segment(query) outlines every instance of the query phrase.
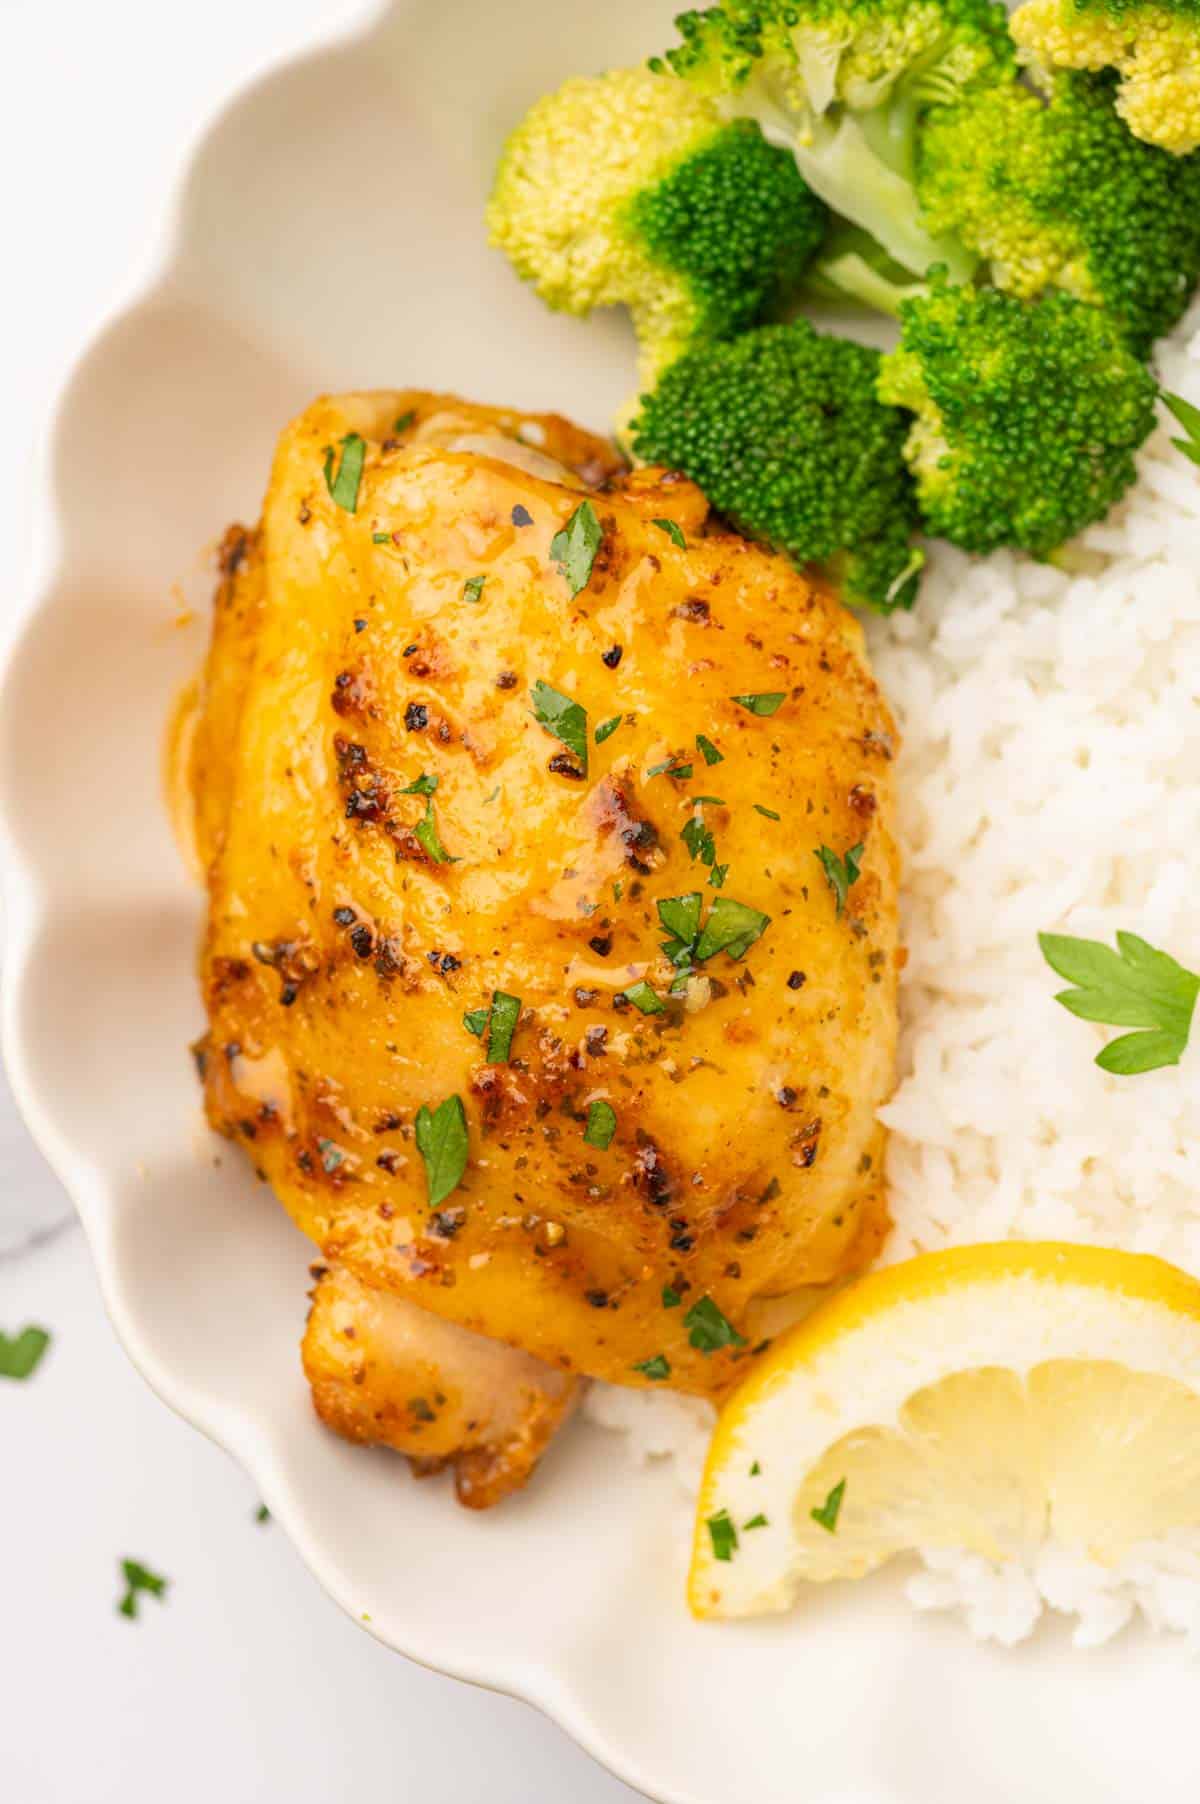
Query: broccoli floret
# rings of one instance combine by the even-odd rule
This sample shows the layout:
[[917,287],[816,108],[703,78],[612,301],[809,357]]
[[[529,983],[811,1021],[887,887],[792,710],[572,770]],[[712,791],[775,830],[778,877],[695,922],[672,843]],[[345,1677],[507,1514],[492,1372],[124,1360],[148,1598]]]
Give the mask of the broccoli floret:
[[1156,383],[1128,349],[1107,313],[1058,291],[1030,302],[998,291],[952,286],[935,274],[927,293],[900,303],[901,345],[881,361],[880,398],[917,415],[905,447],[926,528],[972,552],[986,553],[1008,544],[1044,558],[1089,524],[1102,518],[1135,478],[1134,454],[1154,426]]
[[631,430],[634,449],[640,459],[682,470],[698,484],[715,508],[742,532],[787,553],[799,565],[816,565],[841,585],[848,599],[884,612],[913,603],[923,556],[911,543],[915,517],[914,495],[901,453],[909,421],[875,397],[880,353],[855,343],[820,334],[803,319],[784,325],[762,326],[731,342],[695,348],[667,368],[654,392],[643,397]]
[[952,235],[936,235],[926,224],[913,185],[914,137],[927,106],[969,97],[994,80],[1011,79],[1016,63],[1004,6],[995,0],[727,0],[722,7],[684,14],[677,22],[683,42],[665,60],[699,92],[714,97],[728,116],[755,119],[770,142],[790,148],[806,182],[840,216],[869,233],[897,263],[919,277],[938,262],[965,278],[978,260]]
[[1112,69],[1120,76],[1116,107],[1133,135],[1179,156],[1200,149],[1200,0],[1025,0],[1012,17],[1011,30],[1023,58],[1039,78],[1059,68],[1090,70]]
[[965,105],[931,110],[921,132],[917,172],[917,191],[934,230],[955,233],[990,264],[992,279],[998,287],[1028,298],[1053,285],[1106,309],[1141,355],[1181,317],[1200,272],[1200,155],[1179,158],[1131,137],[1113,108],[1114,75],[1063,74],[1054,81],[1047,105],[1017,81],[990,88]]
[[822,239],[826,208],[807,188],[790,155],[771,147],[751,122],[724,120],[713,104],[676,78],[638,68],[570,82],[536,103],[505,145],[488,211],[490,237],[552,308],[582,315],[601,305],[625,305],[632,315],[640,346],[642,380],[647,383],[690,344],[732,335],[761,319],[796,282]]

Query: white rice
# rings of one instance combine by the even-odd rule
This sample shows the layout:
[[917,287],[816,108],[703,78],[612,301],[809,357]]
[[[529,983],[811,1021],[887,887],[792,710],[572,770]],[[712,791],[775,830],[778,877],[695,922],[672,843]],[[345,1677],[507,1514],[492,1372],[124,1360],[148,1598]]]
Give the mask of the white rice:
[[[1111,940],[1116,928],[1132,929],[1200,971],[1200,472],[1171,446],[1171,430],[1161,428],[1140,456],[1140,481],[1115,513],[1079,541],[1081,575],[1004,554],[977,562],[939,545],[916,613],[870,625],[874,666],[905,734],[900,768],[901,830],[906,870],[900,1085],[882,1115],[892,1133],[888,1169],[894,1225],[885,1261],[950,1244],[1008,1238],[1059,1238],[1158,1253],[1200,1275],[1200,1032],[1179,1067],[1132,1079],[1109,1077],[1090,1062],[1108,1034],[1071,1017],[1052,1000],[1060,984],[1042,960],[1035,935],[1046,929]],[[1200,1651],[1200,1533],[1138,1548],[1115,1570],[1053,1545],[999,1568],[971,1555],[928,1551],[906,1592],[916,1607],[958,1610],[972,1634],[1011,1645],[1029,1635],[1046,1608],[1074,1617],[1077,1646],[1100,1645],[1140,1612],[1153,1627],[1181,1632]],[[585,1408],[596,1423],[624,1430],[634,1459],[674,1454],[681,1479],[693,1495],[712,1413],[694,1400],[594,1386]],[[1200,404],[1200,303],[1156,357],[1162,386]]]

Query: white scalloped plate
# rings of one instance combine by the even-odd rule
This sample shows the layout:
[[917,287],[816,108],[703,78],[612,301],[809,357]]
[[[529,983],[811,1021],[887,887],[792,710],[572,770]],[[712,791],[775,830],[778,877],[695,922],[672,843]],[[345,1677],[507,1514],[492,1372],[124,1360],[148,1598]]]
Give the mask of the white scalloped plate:
[[27,1121],[81,1210],[117,1333],[161,1397],[244,1464],[322,1584],[381,1640],[430,1666],[528,1698],[631,1784],[674,1804],[1110,1804],[1194,1798],[1200,1769],[1190,1717],[1197,1679],[1173,1651],[1135,1636],[1102,1653],[1074,1657],[1053,1630],[1016,1656],[972,1645],[956,1626],[911,1615],[894,1577],[815,1595],[791,1620],[704,1628],[688,1619],[681,1595],[686,1543],[671,1474],[632,1475],[611,1438],[578,1426],[527,1493],[484,1518],[457,1509],[439,1484],[413,1482],[398,1459],[347,1448],[315,1424],[298,1364],[308,1251],[242,1161],[203,1135],[187,1045],[201,1025],[192,967],[199,906],[175,855],[160,796],[159,749],[168,703],[203,647],[203,617],[180,629],[178,585],[207,589],[198,554],[231,518],[255,518],[276,430],[318,390],[414,383],[605,422],[633,385],[630,345],[619,323],[554,320],[484,246],[479,205],[504,124],[563,74],[638,55],[662,41],[669,3],[403,0],[381,13],[364,5],[364,32],[270,71],[209,126],[183,173],[174,229],[155,269],[84,354],[63,394],[39,502],[37,584],[9,653],[0,736],[0,789],[7,867],[5,1049]]

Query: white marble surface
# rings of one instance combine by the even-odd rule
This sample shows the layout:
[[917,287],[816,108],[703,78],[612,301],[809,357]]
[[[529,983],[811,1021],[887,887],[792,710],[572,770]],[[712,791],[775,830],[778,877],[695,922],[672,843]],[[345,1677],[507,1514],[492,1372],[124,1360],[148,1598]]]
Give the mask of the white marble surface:
[[[31,1383],[0,1382],[0,1797],[8,1804],[319,1804],[420,1799],[430,1804],[616,1804],[635,1795],[597,1768],[549,1724],[524,1707],[429,1674],[380,1648],[325,1600],[274,1524],[258,1525],[249,1480],[159,1403],[128,1364],[109,1328],[69,1204],[22,1129],[6,1091],[0,1092],[0,1329],[41,1322],[54,1333],[53,1346]],[[198,121],[281,41],[299,43],[314,22],[337,22],[355,9],[340,0],[56,0],[0,0],[0,163],[7,253],[0,293],[0,381],[6,430],[0,436],[0,540],[6,547],[0,609],[13,606],[23,570],[28,472],[55,387],[90,327],[114,301],[162,212],[181,149]],[[137,1557],[172,1580],[164,1606],[148,1600],[137,1624],[116,1615],[119,1558]],[[18,1253],[12,1243],[66,1220],[59,1231]]]

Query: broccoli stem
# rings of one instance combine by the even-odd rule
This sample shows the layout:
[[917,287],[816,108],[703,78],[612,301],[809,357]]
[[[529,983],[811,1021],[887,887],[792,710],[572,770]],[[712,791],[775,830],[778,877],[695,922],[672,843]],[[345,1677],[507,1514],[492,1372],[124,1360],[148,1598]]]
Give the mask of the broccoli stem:
[[818,260],[814,273],[821,282],[871,309],[898,319],[902,302],[928,292],[925,284],[900,285],[891,281],[871,265],[861,253],[853,252]]

